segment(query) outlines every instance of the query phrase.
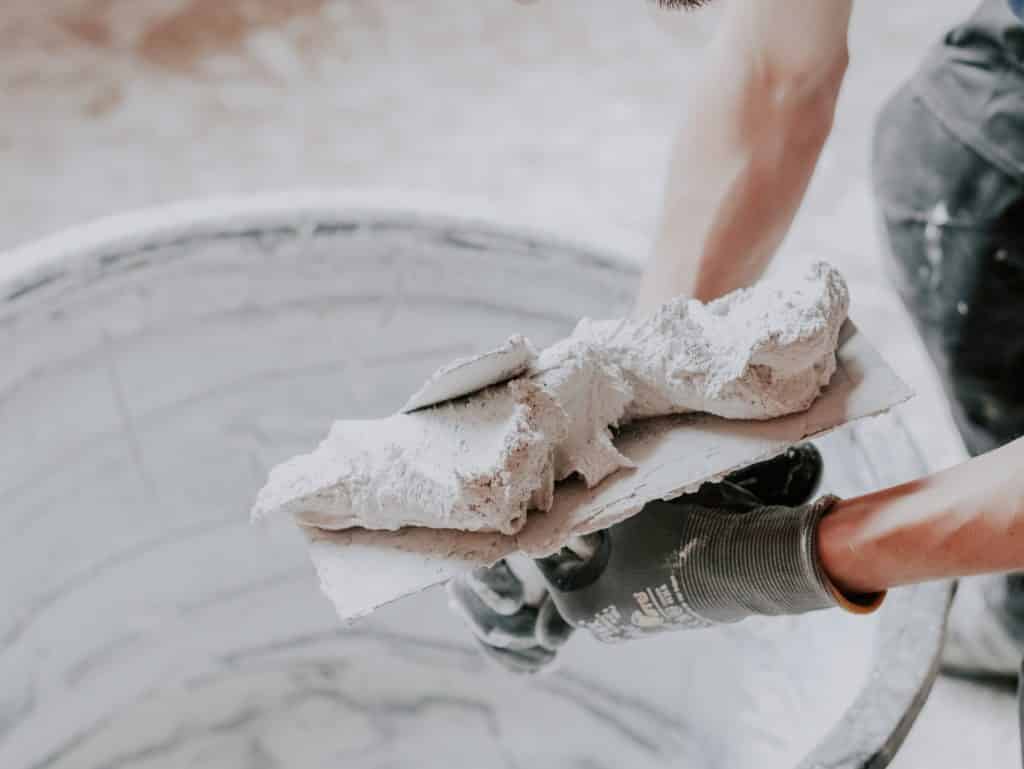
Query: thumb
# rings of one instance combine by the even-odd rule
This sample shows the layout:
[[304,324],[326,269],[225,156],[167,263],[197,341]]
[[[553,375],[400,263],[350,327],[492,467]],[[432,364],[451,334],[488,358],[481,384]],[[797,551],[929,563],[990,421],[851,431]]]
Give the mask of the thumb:
[[608,563],[610,552],[610,539],[606,531],[571,538],[558,552],[535,561],[536,566],[551,589],[561,593],[572,592],[588,586],[600,577]]

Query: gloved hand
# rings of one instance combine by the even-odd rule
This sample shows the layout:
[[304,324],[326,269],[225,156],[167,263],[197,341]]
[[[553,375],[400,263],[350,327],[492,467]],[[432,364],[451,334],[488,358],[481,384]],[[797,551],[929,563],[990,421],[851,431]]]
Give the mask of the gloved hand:
[[[512,672],[527,673],[538,672],[553,662],[556,652],[570,637],[574,629],[563,618],[546,586],[534,591],[536,595],[530,596],[523,579],[513,571],[505,559],[492,566],[479,568],[447,583],[451,607],[464,617],[485,655]],[[543,583],[538,573],[533,583]]]
[[[608,530],[571,544],[555,555],[535,562],[549,589],[536,608],[527,603],[522,582],[504,562],[453,581],[449,588],[453,604],[466,618],[489,656],[514,671],[534,672],[548,665],[574,628],[585,627],[603,642],[623,640],[666,630],[696,628],[737,621],[751,615],[793,614],[839,605],[854,610],[871,611],[881,596],[847,599],[833,588],[821,569],[816,552],[816,525],[835,500],[827,497],[809,505],[799,505],[812,494],[820,473],[820,458],[812,447],[801,447],[780,458],[745,469],[719,484],[705,484],[699,491],[668,502],[651,502],[642,512]],[[757,489],[772,501],[796,504],[768,506],[749,489]],[[810,465],[818,467],[816,472],[799,474]]]

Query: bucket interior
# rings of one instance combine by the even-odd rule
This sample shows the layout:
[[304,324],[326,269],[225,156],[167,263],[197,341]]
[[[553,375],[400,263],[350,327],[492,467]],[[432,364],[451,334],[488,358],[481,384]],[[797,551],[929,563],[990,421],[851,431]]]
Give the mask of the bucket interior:
[[[605,647],[577,633],[551,675],[519,679],[487,665],[437,589],[400,602],[348,627],[338,623],[291,526],[250,526],[248,509],[272,464],[316,445],[334,418],[382,416],[395,410],[432,370],[454,357],[480,351],[519,331],[540,347],[569,332],[579,316],[616,317],[628,311],[638,270],[601,251],[461,220],[378,212],[317,218],[282,214],[254,224],[163,227],[158,237],[131,232],[64,253],[0,297],[0,510],[5,531],[0,546],[0,765],[14,769],[218,769],[454,767],[794,767],[836,725],[866,682],[875,655],[878,621],[830,612],[739,625]],[[876,482],[855,440],[840,434],[820,442],[829,464],[825,490],[848,495]]]

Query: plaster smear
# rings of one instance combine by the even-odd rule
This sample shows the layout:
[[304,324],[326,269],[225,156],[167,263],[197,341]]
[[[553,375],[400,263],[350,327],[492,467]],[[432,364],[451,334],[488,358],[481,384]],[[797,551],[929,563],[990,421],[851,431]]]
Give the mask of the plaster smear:
[[[551,510],[556,483],[578,473],[591,488],[616,471],[634,466],[615,447],[613,430],[625,422],[699,411],[731,419],[763,420],[807,410],[835,372],[839,331],[848,314],[849,292],[838,270],[819,262],[800,275],[781,275],[707,304],[685,299],[671,300],[645,319],[606,321],[582,320],[570,336],[535,355],[527,341],[515,336],[492,354],[450,364],[434,375],[406,407],[433,401],[432,391],[461,398],[379,420],[338,420],[317,450],[274,467],[254,506],[254,517],[289,513],[302,525],[331,530],[354,528],[391,531],[407,527],[515,534],[523,528],[529,512]],[[521,368],[523,372],[501,383],[494,380]]]

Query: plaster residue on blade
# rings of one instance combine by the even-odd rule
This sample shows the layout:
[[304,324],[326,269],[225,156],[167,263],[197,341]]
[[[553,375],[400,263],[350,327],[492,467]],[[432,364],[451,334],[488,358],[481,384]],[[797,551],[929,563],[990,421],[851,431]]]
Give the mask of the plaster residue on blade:
[[353,529],[334,531],[306,528],[310,556],[317,570],[323,592],[328,596],[341,620],[351,620],[363,616],[384,605],[448,580],[476,566],[493,563],[517,550],[513,538],[495,534],[416,528],[408,528],[394,532]]
[[375,530],[355,528],[334,531],[305,526],[310,542],[325,542],[340,548],[357,547],[413,553],[429,557],[464,562],[474,565],[494,562],[517,549],[517,539],[513,536],[490,532],[469,532],[452,529],[434,529],[423,527],[405,527],[396,531]]
[[401,409],[401,413],[407,413],[471,394],[524,373],[536,359],[536,352],[530,342],[523,335],[512,335],[499,347],[481,354],[458,359],[442,367],[431,376],[417,392],[413,394]]

